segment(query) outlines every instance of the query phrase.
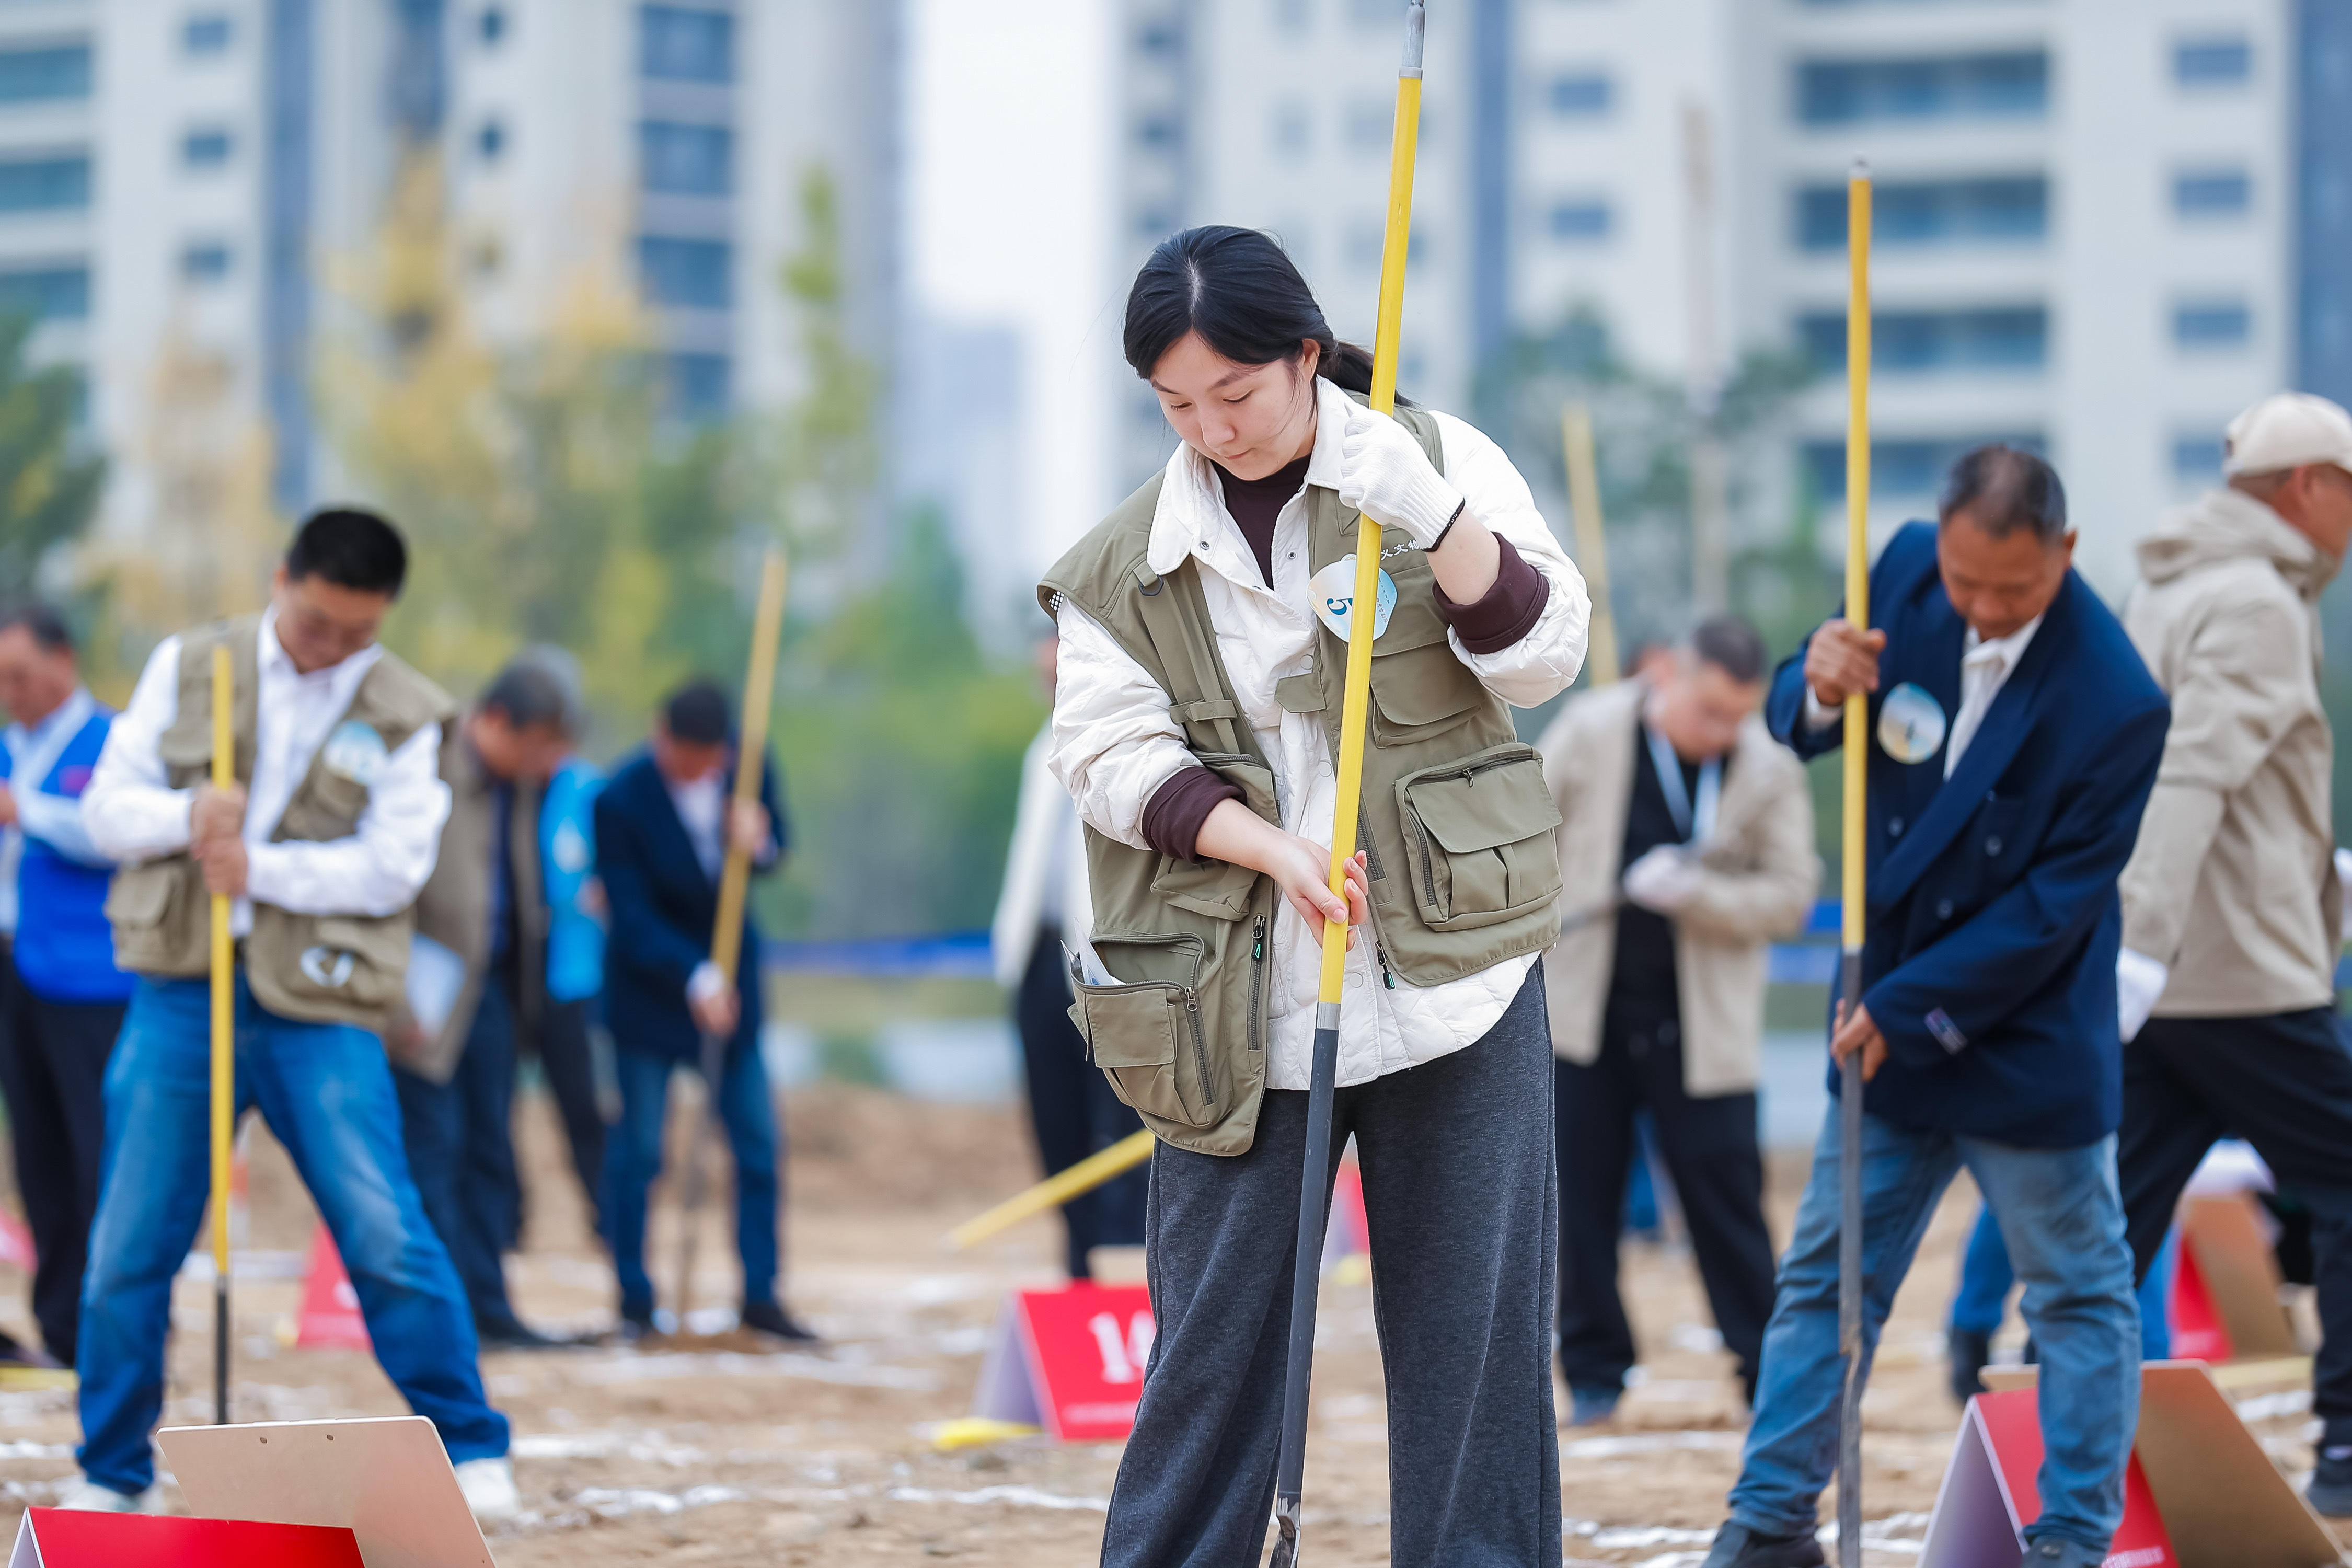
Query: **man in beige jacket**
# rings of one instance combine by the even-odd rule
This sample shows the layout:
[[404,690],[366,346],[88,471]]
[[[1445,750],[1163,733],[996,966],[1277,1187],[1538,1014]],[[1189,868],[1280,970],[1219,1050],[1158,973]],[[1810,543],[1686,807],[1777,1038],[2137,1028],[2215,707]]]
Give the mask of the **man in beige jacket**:
[[2242,1136],[2313,1212],[2318,1306],[2326,1338],[2315,1367],[2315,1411],[2325,1426],[2310,1500],[2325,1514],[2352,1517],[2352,1068],[2333,1005],[2341,900],[2331,858],[2331,735],[2319,694],[2317,601],[2352,539],[2352,416],[2321,397],[2285,393],[2242,413],[2228,429],[2226,484],[2168,518],[2138,548],[2142,578],[2126,605],[2125,626],[2173,707],[2161,769],[2121,885],[2125,925],[2117,985],[2125,1053],[2119,1172],[2137,1269],[2146,1275],[2189,1177],[2217,1138]]
[[1560,1357],[1579,1426],[1608,1418],[1635,1353],[1617,1286],[1618,1246],[1636,1110],[1648,1109],[1685,1218],[1714,1316],[1751,1398],[1773,1297],[1773,1252],[1764,1220],[1757,1101],[1768,942],[1801,928],[1819,881],[1812,810],[1803,765],[1770,737],[1758,715],[1769,668],[1762,639],[1745,620],[1722,615],[1703,622],[1658,674],[1575,698],[1542,739],[1548,782],[1560,812],[1563,936],[1545,962],[1556,1066],[1556,1121],[1560,1194]]

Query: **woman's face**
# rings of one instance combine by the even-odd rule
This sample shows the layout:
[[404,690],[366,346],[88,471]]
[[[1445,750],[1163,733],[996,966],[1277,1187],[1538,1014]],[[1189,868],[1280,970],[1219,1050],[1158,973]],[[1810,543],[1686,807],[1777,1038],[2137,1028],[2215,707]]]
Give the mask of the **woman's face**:
[[1300,360],[1253,365],[1237,363],[1220,355],[1195,332],[1188,333],[1161,355],[1150,378],[1168,420],[1181,440],[1241,479],[1263,479],[1309,452],[1316,434],[1315,374],[1320,345],[1307,341]]

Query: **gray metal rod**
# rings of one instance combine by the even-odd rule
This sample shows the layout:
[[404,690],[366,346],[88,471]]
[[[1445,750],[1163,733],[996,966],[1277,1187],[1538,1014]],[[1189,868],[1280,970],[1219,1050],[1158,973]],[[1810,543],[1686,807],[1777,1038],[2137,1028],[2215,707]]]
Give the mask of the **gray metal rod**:
[[1301,1183],[1276,1510],[1278,1536],[1271,1568],[1297,1568],[1304,1460],[1320,1271],[1330,1177],[1330,1146],[1339,1040],[1338,1005],[1318,1003]]
[[[1839,1434],[1839,1559],[1842,1568],[1862,1568],[1862,1401],[1864,1389],[1863,1139],[1864,1085],[1861,1050],[1847,1055],[1842,1068],[1840,1121],[1839,1342],[1843,1371]],[[1842,955],[1843,1016],[1850,1020],[1861,1007],[1861,953],[1850,948]]]

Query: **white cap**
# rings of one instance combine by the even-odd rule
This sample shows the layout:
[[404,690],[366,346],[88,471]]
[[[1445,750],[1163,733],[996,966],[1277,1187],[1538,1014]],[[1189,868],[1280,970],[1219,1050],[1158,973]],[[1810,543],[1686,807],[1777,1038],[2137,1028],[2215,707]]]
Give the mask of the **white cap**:
[[2273,395],[2242,412],[2226,427],[2223,470],[2229,476],[2265,474],[2312,464],[2331,464],[2352,472],[2352,416],[2333,401],[2313,395],[2289,392]]

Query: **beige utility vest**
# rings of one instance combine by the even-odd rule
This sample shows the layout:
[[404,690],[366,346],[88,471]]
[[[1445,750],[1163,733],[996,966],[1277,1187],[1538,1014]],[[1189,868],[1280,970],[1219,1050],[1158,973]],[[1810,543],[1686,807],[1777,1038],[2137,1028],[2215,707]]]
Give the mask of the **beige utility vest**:
[[[1559,821],[1535,749],[1518,741],[1508,710],[1455,655],[1436,605],[1434,578],[1424,552],[1406,545],[1382,552],[1397,595],[1388,626],[1375,637],[1359,837],[1369,861],[1375,937],[1385,966],[1416,986],[1442,984],[1549,946],[1558,933],[1560,877],[1552,835]],[[1127,845],[1086,828],[1097,950],[1119,985],[1090,986],[1075,976],[1072,1015],[1096,1064],[1160,1139],[1195,1152],[1230,1156],[1250,1149],[1265,1084],[1269,942],[1278,894],[1271,879],[1245,867],[1213,860],[1182,861]],[[1050,616],[1063,597],[1093,617],[1160,686],[1197,761],[1243,790],[1249,808],[1279,826],[1274,774],[1232,690],[1192,557],[1163,577],[1147,561],[1163,476],[1153,476],[1049,572],[1039,595]],[[1319,620],[1314,669],[1278,682],[1276,698],[1288,712],[1320,716],[1337,758],[1347,644]],[[1359,521],[1331,489],[1307,489],[1310,572],[1351,553]],[[1401,407],[1396,415],[1442,468],[1438,425],[1428,413]]]
[[[382,1034],[387,1011],[402,993],[413,924],[413,910],[388,916],[298,914],[256,900],[243,959],[255,1000],[272,1014],[301,1021],[352,1024]],[[358,754],[389,755],[425,724],[450,721],[456,704],[434,684],[386,651],[370,668],[290,798],[271,840],[321,842],[352,837],[369,802],[368,782],[348,759]],[[185,850],[118,869],[106,903],[119,967],[155,978],[194,978],[209,973],[209,898],[201,868]],[[235,777],[249,787],[255,753],[258,615],[185,633],[180,651],[177,714],[159,745],[171,787],[184,790],[208,782],[213,754],[212,650],[226,640],[231,655]],[[373,731],[383,746],[353,745],[355,724]]]

